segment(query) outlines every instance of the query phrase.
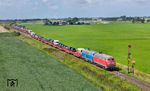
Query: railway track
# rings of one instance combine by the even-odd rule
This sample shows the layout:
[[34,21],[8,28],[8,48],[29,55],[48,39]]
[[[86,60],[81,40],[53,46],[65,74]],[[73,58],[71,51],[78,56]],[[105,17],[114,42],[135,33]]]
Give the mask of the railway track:
[[[129,76],[118,71],[109,71],[109,73],[118,77],[122,79],[122,80],[126,80],[130,83],[131,83],[141,88],[142,91],[150,91],[150,84],[148,83],[146,83],[133,77]],[[29,37],[33,39],[32,37],[24,33],[20,32],[19,33],[27,37]],[[15,32],[18,32],[16,29]],[[98,67],[101,69],[103,68]],[[84,60],[83,58],[82,60]],[[95,66],[97,66],[96,64]],[[105,70],[104,68],[103,70]]]
[[125,74],[120,73],[119,71],[112,71],[114,72],[109,72],[112,74],[122,79],[122,80],[126,80],[131,83],[136,85],[137,86],[141,88],[141,90],[146,91],[150,91],[150,84],[144,82],[135,78],[136,77],[132,77]]

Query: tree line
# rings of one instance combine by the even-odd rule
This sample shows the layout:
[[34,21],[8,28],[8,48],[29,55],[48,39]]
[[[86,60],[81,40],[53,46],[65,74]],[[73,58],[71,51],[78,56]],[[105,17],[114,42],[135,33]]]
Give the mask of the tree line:
[[97,20],[108,21],[129,21],[133,23],[148,23],[146,22],[150,23],[150,17],[131,17],[125,16],[121,16],[119,17],[100,17],[90,18],[84,17],[86,18],[82,17],[84,18],[80,17],[82,18],[77,17],[71,18],[72,17],[67,18],[53,19],[46,19],[48,18],[42,19],[20,19],[8,20],[10,19],[6,20],[0,20],[0,22],[5,23],[14,22],[18,23],[22,23],[23,21],[23,23],[32,22],[36,22],[40,21],[44,23],[44,25],[76,25],[91,24],[93,20],[95,23]]
[[91,23],[85,23],[83,20],[81,23],[81,18],[76,18],[78,17],[70,18],[71,17],[63,19],[62,19],[59,21],[56,20],[58,19],[54,20],[45,19],[43,20],[44,24],[45,25],[78,25],[89,24]]

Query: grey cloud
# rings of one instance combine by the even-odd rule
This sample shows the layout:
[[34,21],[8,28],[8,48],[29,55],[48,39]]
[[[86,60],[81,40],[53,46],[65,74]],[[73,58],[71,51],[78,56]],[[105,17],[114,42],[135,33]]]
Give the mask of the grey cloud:
[[25,17],[51,17],[56,16],[60,17],[75,16],[111,16],[130,15],[150,15],[150,12],[148,12],[150,7],[150,0],[0,0],[0,16],[3,17]]

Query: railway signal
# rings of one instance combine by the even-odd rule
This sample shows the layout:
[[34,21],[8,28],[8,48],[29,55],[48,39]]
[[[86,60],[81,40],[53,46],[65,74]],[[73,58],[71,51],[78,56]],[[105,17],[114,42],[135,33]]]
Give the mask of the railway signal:
[[128,73],[130,73],[130,66],[131,54],[131,47],[133,46],[129,45],[128,46]]

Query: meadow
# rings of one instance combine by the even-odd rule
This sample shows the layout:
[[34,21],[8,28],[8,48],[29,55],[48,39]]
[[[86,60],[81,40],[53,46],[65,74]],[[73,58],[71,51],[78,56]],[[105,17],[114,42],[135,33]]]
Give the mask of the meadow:
[[81,59],[75,57],[59,50],[49,46],[37,41],[30,38],[23,36],[19,36],[21,37],[17,37],[21,40],[38,49],[41,50],[46,53],[50,56],[52,57],[69,68],[80,74],[82,76],[88,80],[96,86],[100,87],[102,90],[103,91],[143,91],[143,90],[135,85],[134,85],[129,82],[109,73],[108,71],[101,69],[98,67],[94,65],[84,61]]
[[[75,72],[64,65],[57,61],[53,58],[42,51],[34,47],[33,47],[26,43],[16,38],[16,34],[12,33],[0,33],[0,85],[0,91],[101,91],[101,89],[96,86],[94,86],[91,82],[87,81],[84,77]],[[18,79],[18,87],[7,87],[7,79]]]
[[122,64],[127,65],[127,61],[128,45],[131,44],[132,46],[132,60],[135,60],[136,62],[136,66],[135,64],[136,69],[149,74],[150,72],[150,68],[149,70],[150,64],[150,60],[149,62],[150,54],[150,24],[142,24],[122,23],[114,23],[106,24],[86,25],[77,25],[57,26],[46,26],[42,24],[31,24],[26,23],[28,24],[22,24],[24,25],[28,28],[33,30],[36,33],[45,37],[50,38],[56,39],[61,41],[61,42],[73,47],[80,48],[89,48],[96,51],[101,52],[114,56],[117,62],[118,63]]

